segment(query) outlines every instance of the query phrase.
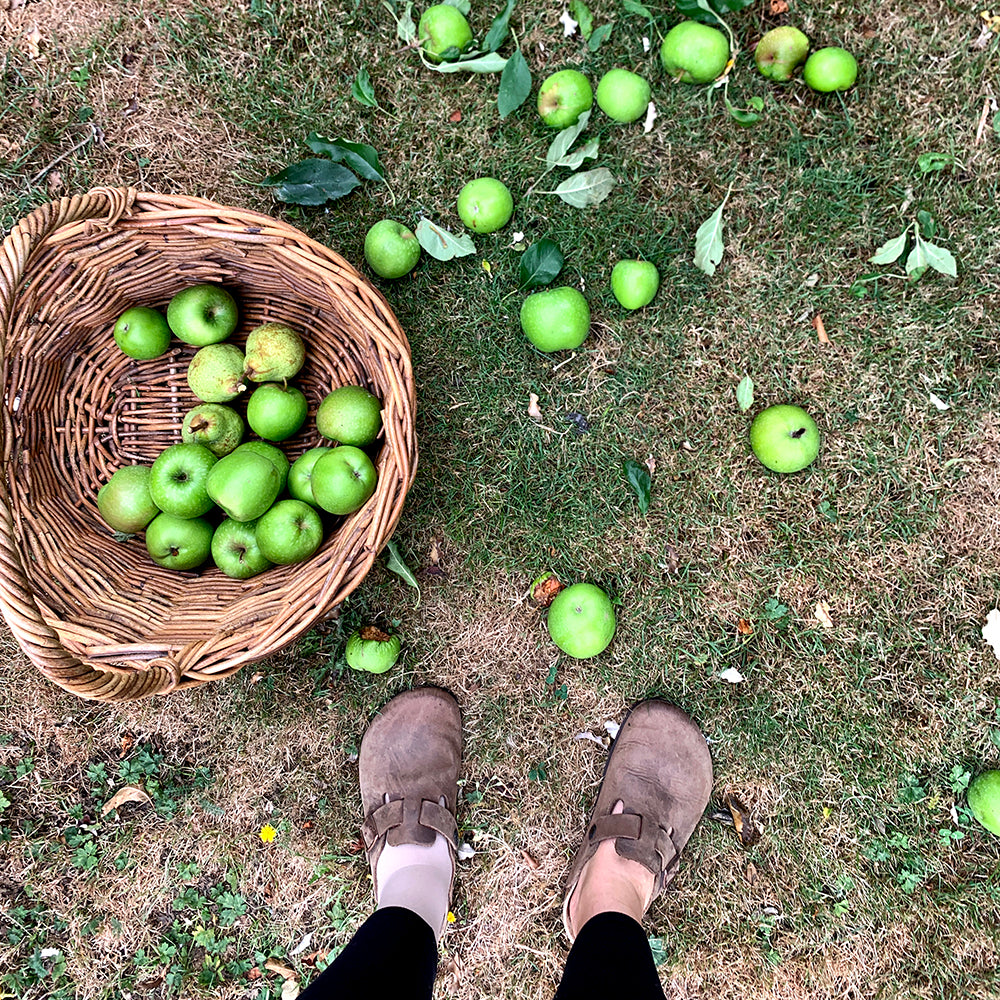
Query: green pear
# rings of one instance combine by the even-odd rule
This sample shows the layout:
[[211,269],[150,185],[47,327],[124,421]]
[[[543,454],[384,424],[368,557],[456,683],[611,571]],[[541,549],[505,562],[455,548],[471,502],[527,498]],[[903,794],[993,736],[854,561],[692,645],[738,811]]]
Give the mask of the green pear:
[[205,402],[218,403],[227,402],[237,397],[246,387],[243,381],[245,358],[243,352],[230,343],[217,343],[203,347],[196,352],[188,367],[187,380],[191,390],[197,398]]
[[755,50],[754,56],[757,67],[763,76],[774,81],[783,82],[791,80],[795,69],[805,61],[809,51],[809,41],[806,35],[794,26],[786,25],[768,31],[760,40]]
[[203,403],[189,410],[183,419],[181,434],[183,443],[203,444],[218,457],[228,454],[238,446],[244,434],[245,426],[242,417],[230,407],[213,403]]
[[273,504],[281,488],[281,478],[275,465],[266,458],[252,452],[239,449],[218,460],[209,473],[206,484],[208,495],[232,519],[238,521],[249,521],[259,517]]
[[245,377],[254,382],[281,381],[293,378],[302,368],[305,358],[305,347],[299,335],[287,325],[269,321],[257,327],[249,334],[246,344]]

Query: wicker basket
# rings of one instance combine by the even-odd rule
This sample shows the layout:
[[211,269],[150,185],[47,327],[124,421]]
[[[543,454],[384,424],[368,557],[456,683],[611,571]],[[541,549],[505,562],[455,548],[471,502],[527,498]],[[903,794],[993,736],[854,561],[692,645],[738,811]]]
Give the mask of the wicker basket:
[[[20,646],[48,679],[83,698],[123,702],[219,679],[282,648],[332,611],[361,581],[394,529],[416,468],[415,398],[408,342],[383,297],[340,256],[270,217],[197,199],[102,188],[43,206],[22,220],[0,248],[0,353],[5,391],[2,406],[0,500],[0,607]],[[196,401],[186,383],[186,366],[195,349],[181,344],[156,361],[132,361],[115,346],[111,332],[117,316],[131,305],[163,306],[185,285],[220,281],[234,293],[242,311],[237,343],[256,323],[283,320],[303,334],[308,362],[296,381],[309,400],[311,414],[325,394],[340,384],[363,384],[383,401],[384,432],[376,464],[379,476],[376,494],[360,511],[342,520],[310,562],[275,568],[248,581],[232,580],[212,567],[193,574],[169,571],[152,564],[141,538],[118,542],[97,513],[96,491],[118,467],[151,462],[164,447],[179,440],[182,416]],[[309,420],[307,430],[284,444],[290,458],[321,442]]]

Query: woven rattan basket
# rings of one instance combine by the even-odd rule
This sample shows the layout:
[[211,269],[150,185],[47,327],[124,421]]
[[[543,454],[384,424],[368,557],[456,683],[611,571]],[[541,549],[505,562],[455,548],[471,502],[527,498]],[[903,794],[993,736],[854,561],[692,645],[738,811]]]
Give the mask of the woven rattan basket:
[[[0,361],[3,373],[0,497],[0,607],[20,646],[48,679],[84,698],[123,702],[223,678],[285,646],[330,612],[360,583],[397,523],[416,465],[415,398],[408,342],[383,297],[339,255],[270,217],[197,199],[103,188],[45,205],[22,220],[0,247]],[[178,289],[201,282],[220,282],[232,291],[242,310],[236,343],[258,322],[282,320],[302,333],[308,359],[296,382],[309,399],[311,415],[325,394],[340,384],[363,384],[383,401],[384,433],[376,462],[379,478],[375,495],[360,511],[343,519],[310,562],[275,568],[246,582],[228,578],[214,568],[180,574],[152,564],[141,537],[118,542],[96,511],[97,488],[125,464],[150,463],[163,448],[179,440],[182,416],[196,401],[186,383],[186,366],[195,349],[181,344],[154,361],[134,361],[117,349],[111,333],[116,317],[132,304],[163,307]],[[321,442],[310,417],[305,432],[283,444],[290,458]]]

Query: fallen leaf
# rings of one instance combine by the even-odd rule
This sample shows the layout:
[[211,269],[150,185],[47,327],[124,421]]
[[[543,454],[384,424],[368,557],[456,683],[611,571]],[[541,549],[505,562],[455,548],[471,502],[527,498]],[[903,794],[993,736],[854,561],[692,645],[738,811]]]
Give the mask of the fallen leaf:
[[769,0],[769,11],[772,16],[788,12],[789,6],[787,0]]
[[296,974],[294,970],[281,964],[277,961],[273,959],[268,959],[264,965],[265,969],[279,975],[285,979],[294,979]]
[[737,625],[737,630],[740,635],[749,635],[753,633],[752,625],[744,618],[739,618]]
[[746,871],[746,875],[748,882],[752,885],[756,882],[757,876],[757,870],[753,863],[751,862],[747,864]]
[[438,565],[440,562],[440,550],[436,539],[432,539],[431,546],[428,555],[428,560],[431,565]]
[[646,468],[647,468],[651,477],[655,475],[656,466],[656,462],[652,454],[647,456],[645,462]]
[[612,720],[605,720],[604,727],[606,731],[612,740],[616,739],[620,730],[620,724]]
[[824,628],[834,628],[834,623],[830,614],[830,605],[825,601],[820,600],[816,605],[815,610],[815,617]]
[[986,622],[982,629],[982,635],[984,639],[991,648],[998,659],[1000,659],[1000,609],[995,608],[990,611],[987,616]]
[[824,323],[821,314],[817,313],[812,320],[812,324],[816,330],[819,343],[830,343],[830,340],[826,332]]
[[559,19],[559,23],[563,25],[564,29],[564,37],[571,37],[576,31],[578,27],[578,22],[571,17],[567,9],[563,13]]
[[721,679],[731,684],[738,684],[743,682],[745,678],[736,668],[730,667],[722,671],[718,676]]
[[300,994],[300,987],[296,980],[292,979],[286,979],[282,986],[281,992],[280,996],[282,1000],[296,1000]]
[[536,393],[530,393],[529,398],[529,404],[527,412],[532,419],[539,421],[543,419],[543,416],[538,405],[539,397]]
[[121,788],[102,806],[101,813],[102,818],[106,816],[111,812],[118,809],[123,804],[127,802],[140,802],[151,804],[153,799],[139,786],[126,785]]
[[929,401],[940,411],[945,411],[951,409],[951,404],[943,400],[933,392],[929,392]]
[[531,599],[544,608],[550,605],[558,593],[563,589],[563,585],[553,573],[547,573],[538,578],[532,586]]
[[132,748],[135,744],[135,738],[128,734],[124,734],[121,739],[121,757],[124,757]]
[[447,976],[452,978],[455,986],[460,985],[464,974],[464,964],[461,958],[455,954],[451,954],[449,958],[445,971]]
[[289,957],[294,957],[305,951],[311,943],[312,937],[312,933],[310,932],[305,935],[296,946],[296,947],[289,952]]
[[314,968],[318,961],[326,958],[327,953],[320,951],[315,951],[301,957],[302,963]]
[[654,102],[650,101],[647,108],[646,115],[643,126],[643,130],[644,134],[648,134],[652,130],[654,123],[658,116],[658,114]]
[[540,866],[540,862],[536,859],[526,850],[522,849],[521,856],[525,863],[533,870],[538,870]]
[[732,816],[733,824],[742,845],[746,847],[752,846],[760,840],[761,834],[753,822],[748,808],[736,795],[727,792],[723,797],[723,803],[729,810]]
[[456,123],[462,121],[462,114],[461,110],[455,110],[449,117],[449,121]]
[[32,59],[38,59],[40,56],[40,50],[42,42],[42,36],[37,26],[33,26],[24,33],[24,40],[28,56]]
[[252,981],[258,980],[262,978],[263,974],[260,969],[261,968],[255,966],[247,972],[247,978]]
[[55,196],[63,189],[63,180],[61,172],[53,170],[48,174],[47,181],[47,189],[50,196]]

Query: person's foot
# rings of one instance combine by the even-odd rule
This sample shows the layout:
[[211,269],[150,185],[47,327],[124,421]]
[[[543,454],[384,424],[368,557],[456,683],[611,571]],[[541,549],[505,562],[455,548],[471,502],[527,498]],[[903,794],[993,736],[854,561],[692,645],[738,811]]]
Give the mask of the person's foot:
[[439,937],[445,926],[454,874],[457,827],[455,815],[462,746],[461,715],[454,696],[440,688],[425,687],[402,693],[386,704],[365,732],[359,752],[359,775],[365,819],[362,828],[378,907],[402,906],[419,914]]
[[613,746],[591,818],[568,879],[563,912],[566,931],[571,943],[585,923],[597,913],[612,911],[627,914],[638,921],[675,874],[680,853],[705,810],[712,787],[711,758],[703,735],[694,723],[676,707],[656,698],[635,705],[624,721]]

